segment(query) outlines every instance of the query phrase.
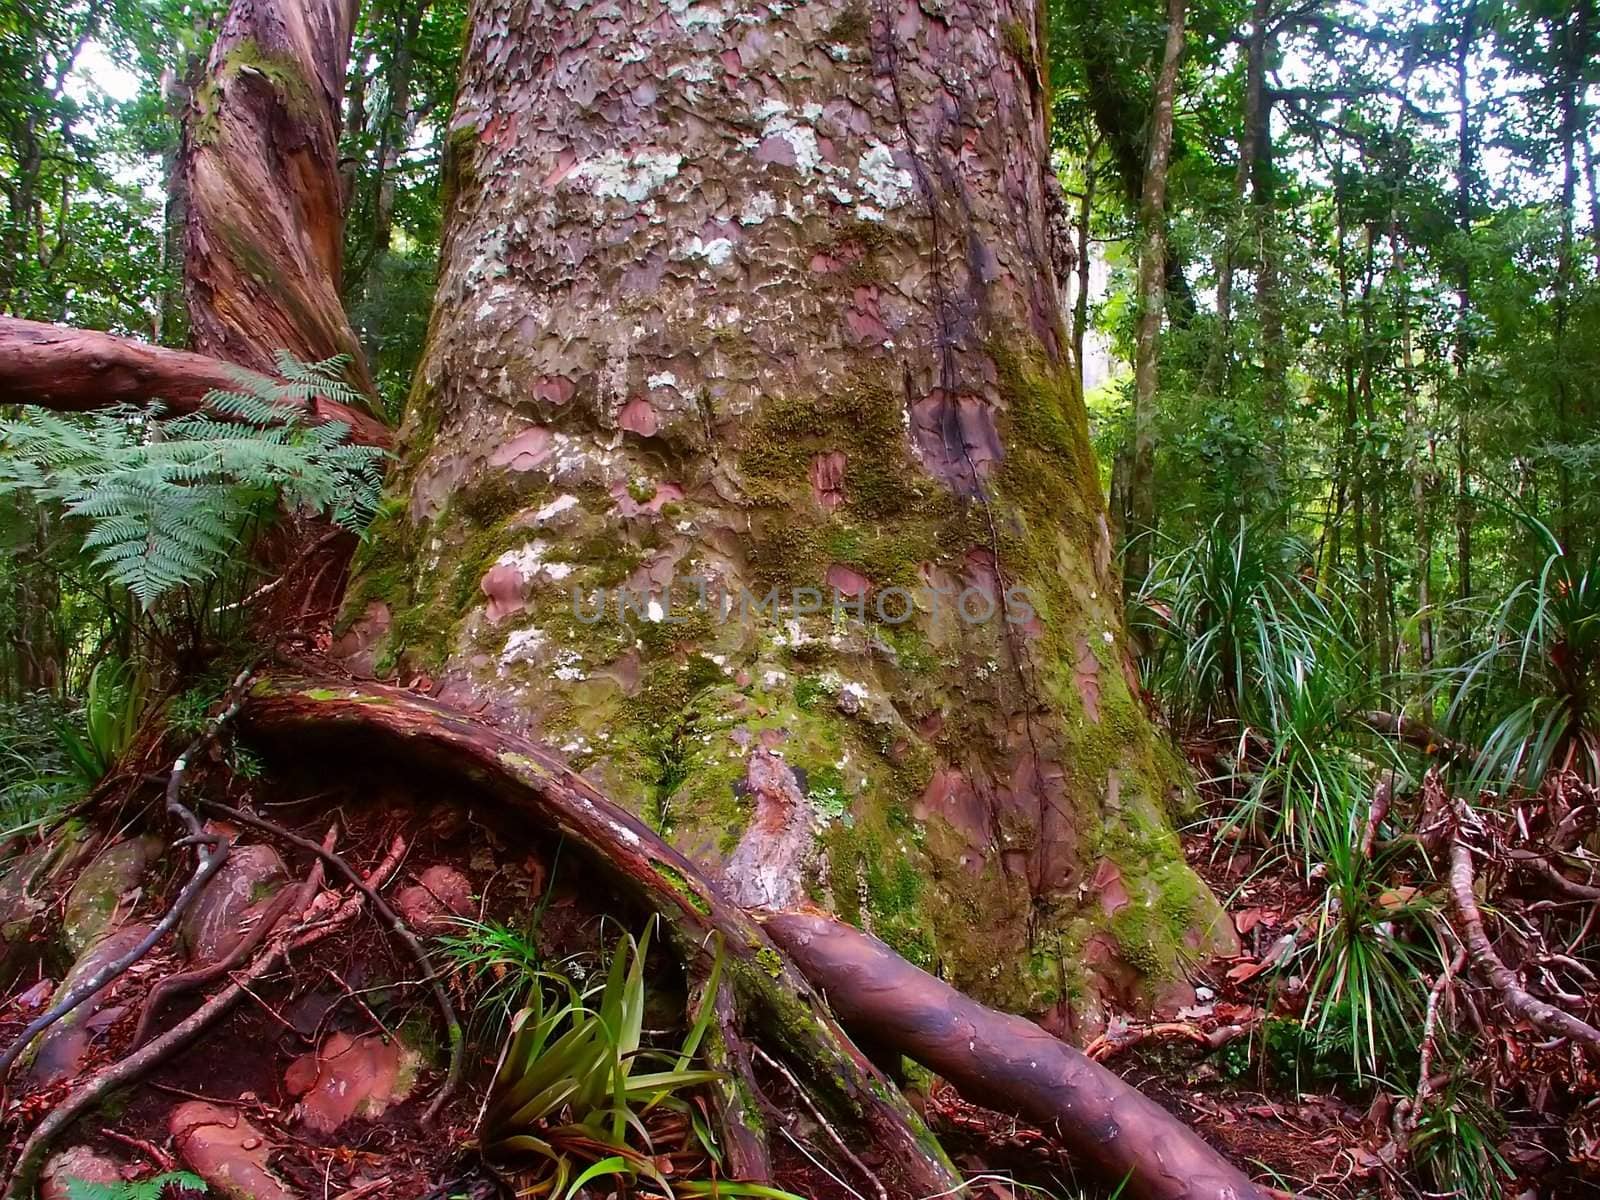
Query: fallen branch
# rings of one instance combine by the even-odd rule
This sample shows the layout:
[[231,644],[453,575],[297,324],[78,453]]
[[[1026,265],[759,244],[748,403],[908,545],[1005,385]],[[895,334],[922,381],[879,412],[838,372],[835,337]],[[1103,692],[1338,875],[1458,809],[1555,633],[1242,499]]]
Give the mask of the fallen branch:
[[216,801],[207,800],[208,807],[236,821],[268,833],[302,849],[319,855],[357,888],[388,925],[390,930],[405,946],[422,970],[424,979],[429,985],[446,1027],[450,1049],[449,1064],[445,1080],[422,1116],[423,1123],[431,1123],[460,1082],[464,1064],[464,1033],[453,1006],[425,948],[419,943],[399,915],[342,857],[270,820]]
[[[203,409],[205,396],[215,390],[236,390],[239,385],[238,367],[202,354],[168,349],[104,333],[0,316],[0,404],[22,404],[62,411],[89,411],[119,404],[146,405],[159,400],[169,413],[184,414]],[[314,422],[339,421],[349,427],[351,442],[388,447],[393,434],[379,419],[355,409],[317,396],[297,411]]]
[[1148,1040],[1179,1039],[1191,1041],[1209,1050],[1215,1050],[1250,1032],[1260,1022],[1225,1024],[1208,1031],[1186,1022],[1165,1022],[1130,1027],[1117,1034],[1109,1032],[1094,1039],[1084,1050],[1087,1057],[1097,1062],[1102,1062]]
[[1259,1200],[1265,1193],[1182,1122],[1090,1058],[1025,1019],[986,1008],[903,959],[885,944],[827,915],[785,910],[760,915],[762,926],[821,991],[847,1027],[919,1062],[980,1103],[1042,1125],[1058,1136],[1071,1156],[1113,1187],[1123,1183],[1126,1195],[1144,1200]]
[[1450,840],[1449,891],[1462,936],[1473,966],[1497,992],[1508,1011],[1546,1032],[1583,1043],[1595,1054],[1600,1055],[1600,1030],[1577,1017],[1538,999],[1524,989],[1516,976],[1499,957],[1485,931],[1483,919],[1474,891],[1474,873],[1470,850],[1461,834],[1461,822],[1471,816],[1468,807],[1458,799],[1455,809],[1457,819]]
[[872,1145],[881,1158],[879,1169],[893,1174],[910,1195],[960,1195],[962,1182],[913,1109],[850,1042],[799,975],[746,912],[731,904],[694,864],[636,818],[610,802],[556,756],[519,735],[481,723],[424,697],[392,688],[280,675],[258,680],[241,718],[241,729],[258,740],[281,739],[303,756],[309,739],[352,738],[366,747],[441,766],[470,778],[486,794],[535,819],[590,855],[616,882],[659,912],[686,963],[707,955],[712,933],[720,933],[726,957],[723,982],[739,1007],[771,1037],[770,1045],[797,1066],[835,1119]]
[[[3,1200],[25,1200],[33,1195],[37,1177],[55,1137],[108,1094],[128,1084],[204,1033],[243,997],[250,984],[270,973],[282,962],[292,945],[303,944],[293,937],[304,928],[303,924],[275,939],[238,979],[206,1001],[199,1009],[159,1037],[96,1074],[57,1104],[30,1134],[22,1148],[7,1184]],[[323,880],[323,865],[317,860],[296,893],[300,912],[310,913]],[[327,923],[317,933],[318,938],[326,936],[340,925]],[[330,849],[335,835],[331,828],[326,839]]]
[[1401,714],[1379,711],[1370,711],[1359,714],[1359,719],[1375,732],[1409,745],[1425,754],[1461,762],[1470,767],[1478,766],[1482,758],[1476,748],[1451,738],[1424,722]]

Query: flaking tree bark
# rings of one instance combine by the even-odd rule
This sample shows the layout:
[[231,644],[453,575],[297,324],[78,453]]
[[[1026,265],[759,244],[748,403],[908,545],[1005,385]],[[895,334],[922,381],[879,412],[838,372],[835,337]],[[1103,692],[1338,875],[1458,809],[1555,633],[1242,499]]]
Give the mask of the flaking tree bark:
[[1141,711],[1125,646],[1107,522],[1053,275],[1037,28],[1043,14],[1030,0],[960,0],[933,17],[919,7],[830,0],[735,17],[719,9],[484,0],[473,11],[447,170],[450,203],[434,321],[402,435],[401,466],[350,593],[339,650],[355,668],[412,682],[550,743],[749,902],[786,904],[809,894],[992,1003],[1045,1016],[1059,1029],[1097,1031],[1107,1003],[1184,1002],[1180,958],[1233,947],[1232,929],[1181,857],[1164,808],[1177,782]]
[[340,300],[344,207],[337,163],[339,115],[355,12],[355,0],[268,0],[232,5],[213,44],[203,81],[191,95],[180,164],[186,199],[184,273],[194,350],[256,370],[271,371],[275,351],[286,350],[307,361],[348,354],[351,380],[361,391],[373,392],[361,348]]

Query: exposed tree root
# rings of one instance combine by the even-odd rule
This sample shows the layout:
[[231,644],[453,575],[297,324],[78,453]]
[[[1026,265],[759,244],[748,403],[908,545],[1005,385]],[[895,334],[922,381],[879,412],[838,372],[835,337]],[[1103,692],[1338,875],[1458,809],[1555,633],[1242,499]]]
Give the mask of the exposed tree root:
[[181,802],[181,791],[189,763],[237,714],[243,700],[242,689],[253,670],[253,665],[240,673],[231,686],[232,701],[221,710],[176,758],[169,774],[165,789],[165,806],[167,813],[180,819],[188,834],[174,845],[202,847],[194,873],[156,925],[134,946],[75,987],[48,1010],[33,1020],[0,1057],[1,1079],[34,1038],[121,976],[169,933],[230,855],[231,840],[226,837],[206,833],[193,812]]
[[1448,879],[1450,895],[1460,931],[1473,966],[1495,990],[1508,1011],[1549,1033],[1583,1043],[1592,1054],[1600,1054],[1600,1031],[1580,1018],[1530,995],[1497,954],[1485,930],[1483,917],[1476,900],[1471,850],[1463,839],[1460,826],[1470,815],[1470,808],[1458,800],[1455,804],[1456,822],[1450,837]]
[[719,988],[714,998],[715,1012],[705,1043],[705,1054],[710,1065],[724,1075],[726,1081],[717,1089],[717,1104],[722,1127],[726,1170],[733,1179],[766,1180],[773,1178],[769,1148],[759,1130],[777,1115],[765,1098],[751,1064],[752,1049],[738,1028],[731,995],[727,989]]
[[1439,1024],[1444,997],[1451,987],[1455,976],[1463,969],[1467,956],[1465,948],[1460,948],[1445,966],[1430,990],[1426,1007],[1419,1053],[1418,1084],[1414,1100],[1401,1102],[1408,1106],[1400,1117],[1401,1128],[1408,1135],[1414,1132],[1425,1110],[1433,1087],[1432,1066],[1437,1050]]
[[[38,1175],[55,1137],[106,1095],[137,1078],[204,1033],[247,993],[250,985],[277,968],[291,948],[305,945],[308,934],[318,941],[352,919],[358,909],[341,908],[333,920],[323,922],[312,929],[309,921],[324,875],[321,859],[315,861],[305,881],[296,890],[296,908],[304,915],[300,923],[272,940],[267,949],[236,979],[181,1022],[152,1041],[97,1073],[67,1096],[31,1131],[10,1174],[3,1200],[28,1200],[33,1194]],[[324,843],[331,849],[335,833],[331,828]]]
[[310,840],[293,833],[275,822],[215,801],[207,801],[209,807],[231,819],[258,829],[320,856],[358,889],[388,925],[391,932],[403,943],[422,971],[422,978],[429,984],[447,1031],[450,1049],[449,1065],[446,1078],[422,1116],[423,1123],[430,1123],[459,1085],[464,1065],[464,1033],[453,1006],[426,950],[417,940],[398,913],[340,856]]
[[148,1038],[152,1026],[164,1006],[183,993],[201,987],[222,977],[251,955],[272,932],[289,911],[296,897],[293,889],[284,888],[250,929],[224,957],[205,966],[164,977],[155,983],[145,997],[131,1043],[135,1047],[142,1045]]
[[1113,1186],[1123,1183],[1126,1195],[1147,1200],[1255,1200],[1265,1194],[1189,1128],[1121,1079],[1030,1021],[984,1007],[906,961],[878,940],[824,914],[788,911],[761,915],[762,925],[828,999],[846,1026],[918,1061],[979,1102],[1043,1125],[1059,1138],[1076,1160]]
[[1253,1200],[1264,1193],[1164,1109],[1031,1022],[984,1008],[903,960],[881,943],[825,916],[791,912],[762,914],[760,923],[734,904],[691,862],[536,744],[412,694],[371,684],[355,686],[284,675],[259,680],[240,722],[248,736],[292,739],[300,752],[309,736],[337,737],[341,730],[369,745],[377,738],[417,758],[467,775],[486,792],[556,828],[663,916],[687,961],[703,955],[710,935],[720,934],[727,950],[731,1005],[719,1025],[727,1030],[734,1011],[754,1020],[771,1052],[784,1054],[799,1074],[789,1078],[829,1111],[823,1127],[867,1136],[882,1155],[875,1170],[889,1196],[908,1197],[958,1192],[961,1185],[914,1113],[838,1030],[811,990],[822,989],[847,1025],[921,1061],[979,1099],[1045,1124],[1113,1185],[1127,1178],[1128,1195],[1152,1200]]
[[784,1055],[839,1126],[856,1132],[882,1156],[878,1173],[898,1198],[960,1193],[960,1179],[913,1109],[850,1042],[802,978],[745,911],[730,903],[695,864],[662,841],[651,829],[603,797],[554,755],[522,737],[476,721],[415,694],[371,684],[350,685],[290,676],[268,676],[258,681],[240,721],[247,736],[291,738],[301,754],[308,737],[347,734],[466,775],[489,794],[539,820],[587,852],[624,890],[642,898],[661,915],[687,965],[707,968],[714,934],[720,935],[725,954],[723,986],[746,1024],[761,1030],[768,1049]]

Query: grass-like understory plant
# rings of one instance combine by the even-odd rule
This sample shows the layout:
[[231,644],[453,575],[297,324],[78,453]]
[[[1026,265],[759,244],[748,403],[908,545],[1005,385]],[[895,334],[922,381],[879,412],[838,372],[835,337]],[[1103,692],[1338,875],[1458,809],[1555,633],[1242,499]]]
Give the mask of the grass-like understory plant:
[[[794,1200],[788,1193],[763,1185],[718,1179],[673,1179],[673,1154],[657,1153],[663,1129],[670,1126],[679,1142],[686,1126],[700,1145],[688,1157],[717,1161],[715,1135],[689,1093],[721,1078],[718,1072],[693,1066],[713,1013],[706,1002],[675,1049],[648,1046],[644,1028],[647,993],[646,966],[652,927],[637,939],[624,933],[614,945],[607,970],[585,987],[563,972],[548,969],[516,974],[529,982],[526,1004],[515,1014],[478,1122],[477,1145],[489,1160],[517,1170],[524,1180],[518,1194],[568,1200],[593,1181],[606,1180],[616,1187],[669,1197],[747,1197]],[[720,951],[706,983],[705,995],[714,996],[723,966]]]

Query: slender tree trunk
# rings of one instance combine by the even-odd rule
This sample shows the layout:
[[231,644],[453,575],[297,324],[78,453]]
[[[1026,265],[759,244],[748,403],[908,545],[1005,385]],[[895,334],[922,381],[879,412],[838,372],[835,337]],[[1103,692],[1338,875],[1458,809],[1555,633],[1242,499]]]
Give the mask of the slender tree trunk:
[[1178,69],[1183,47],[1185,0],[1168,0],[1166,42],[1155,89],[1140,218],[1143,241],[1139,264],[1138,288],[1139,310],[1135,354],[1134,451],[1130,484],[1130,520],[1124,557],[1126,585],[1130,591],[1141,585],[1148,571],[1156,529],[1155,480],[1155,423],[1165,290],[1166,232],[1165,199]]
[[[1576,441],[1585,438],[1588,426],[1587,413],[1575,411],[1568,343],[1572,291],[1576,256],[1577,151],[1584,72],[1588,57],[1589,3],[1580,3],[1560,26],[1558,56],[1561,71],[1560,108],[1561,119],[1560,138],[1562,169],[1560,232],[1554,302],[1554,343],[1557,429],[1561,438]],[[1579,531],[1583,526],[1576,508],[1571,467],[1564,458],[1557,461],[1558,523],[1562,545],[1570,553],[1581,553],[1583,546]]]
[[[1275,193],[1270,95],[1263,86],[1256,126],[1256,149],[1250,164],[1254,229],[1257,241],[1256,304],[1260,323],[1264,405],[1268,420],[1266,462],[1269,490],[1274,501],[1282,501],[1287,490],[1286,465],[1289,416],[1287,408],[1287,362],[1283,331],[1275,225]],[[1268,25],[1271,13],[1270,0],[1255,0],[1254,25]],[[1263,75],[1274,55],[1270,28],[1259,50]]]
[[[449,210],[434,323],[411,399],[391,504],[356,572],[339,649],[352,665],[401,678],[545,739],[710,870],[743,902],[780,903],[810,895],[991,1002],[1081,1032],[1103,1021],[1102,1000],[1142,974],[1158,1002],[1185,997],[1177,956],[1233,945],[1232,931],[1165,831],[1163,775],[1127,662],[1107,522],[1053,272],[1044,194],[1047,159],[1037,52],[998,31],[1038,28],[1032,0],[955,0],[938,16],[821,0],[767,16],[761,34],[631,0],[611,11],[536,0],[488,0],[475,10],[448,151]],[[1112,922],[1103,880],[1116,877],[1133,907],[1168,905],[1177,920]]]
[[1476,0],[1469,4],[1462,22],[1455,63],[1455,96],[1458,108],[1458,150],[1456,176],[1456,224],[1461,247],[1457,271],[1457,312],[1453,353],[1456,378],[1456,489],[1455,512],[1458,598],[1464,602],[1473,595],[1473,505],[1471,497],[1471,421],[1472,389],[1470,371],[1471,270],[1468,243],[1471,236],[1472,214],[1471,188],[1475,167],[1468,70],[1470,50],[1476,34]]
[[1424,430],[1419,408],[1409,290],[1410,284],[1406,273],[1404,247],[1396,213],[1391,209],[1389,234],[1394,275],[1397,281],[1396,302],[1399,310],[1405,421],[1409,437],[1407,457],[1413,523],[1419,665],[1426,670],[1432,665],[1434,654],[1431,581],[1432,567],[1432,537],[1429,518],[1428,473],[1424,453],[1427,435]]
[[1596,154],[1593,140],[1585,129],[1582,139],[1585,162],[1585,169],[1589,208],[1590,238],[1595,258],[1595,273],[1600,277],[1600,173],[1597,173]]
[[1089,317],[1089,295],[1092,275],[1091,240],[1092,220],[1098,174],[1097,158],[1102,140],[1098,134],[1091,138],[1085,157],[1083,188],[1076,221],[1077,250],[1076,265],[1077,281],[1072,326],[1073,360],[1077,370],[1080,394],[1086,387],[1085,346]]
[[1239,143],[1234,185],[1234,211],[1230,213],[1228,230],[1224,239],[1216,289],[1217,335],[1207,369],[1208,386],[1214,391],[1226,390],[1231,373],[1232,357],[1231,336],[1233,280],[1245,216],[1243,205],[1247,187],[1252,177],[1263,112],[1266,35],[1271,0],[1256,0],[1246,46],[1246,67],[1244,101],[1244,123]]

